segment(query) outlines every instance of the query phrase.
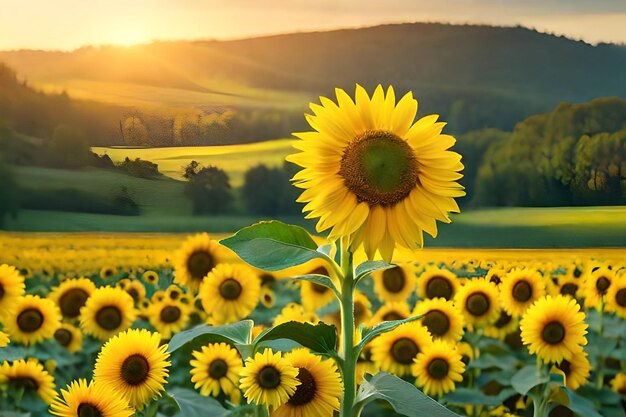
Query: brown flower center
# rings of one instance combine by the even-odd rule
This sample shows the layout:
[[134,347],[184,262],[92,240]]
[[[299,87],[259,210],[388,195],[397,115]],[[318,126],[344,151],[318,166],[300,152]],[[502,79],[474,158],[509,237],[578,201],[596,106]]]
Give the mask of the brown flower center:
[[450,322],[448,316],[440,310],[432,310],[425,314],[422,320],[423,325],[427,328],[432,335],[437,336],[443,336],[449,331],[450,327]]
[[569,376],[571,371],[571,363],[568,361],[564,359],[562,362],[556,365],[558,369],[559,369],[567,376]]
[[318,294],[325,294],[329,289],[326,287],[322,285],[312,282],[311,283],[311,287],[313,291],[314,292]]
[[150,371],[150,365],[146,358],[140,354],[134,354],[125,359],[121,367],[121,375],[123,379],[128,385],[135,386],[139,385],[147,379]]
[[3,286],[0,282],[0,300],[4,297],[5,293],[5,291]]
[[526,302],[531,299],[532,295],[532,288],[530,284],[526,281],[518,281],[513,287],[512,292],[513,298],[517,301],[522,302]]
[[78,317],[80,313],[80,309],[83,307],[89,296],[87,292],[82,289],[78,288],[72,288],[67,291],[60,296],[59,301],[59,305],[61,312],[64,317],[73,318]]
[[566,283],[561,287],[560,292],[561,295],[568,295],[572,297],[575,297],[578,290],[578,285],[573,283]]
[[189,257],[187,261],[187,268],[191,277],[195,280],[199,281],[203,279],[215,266],[215,262],[213,256],[206,251],[200,250],[192,253]]
[[616,303],[621,307],[626,307],[626,288],[622,288],[617,291],[615,298]]
[[281,381],[281,374],[272,366],[265,366],[258,374],[257,378],[257,382],[262,388],[269,389],[273,389],[279,386]]
[[22,388],[26,391],[34,391],[38,390],[39,386],[38,382],[34,379],[30,377],[16,377],[10,379],[12,385],[18,388]]
[[564,340],[565,336],[565,328],[560,322],[556,321],[552,321],[545,326],[542,332],[542,338],[546,343],[554,345],[558,344]]
[[470,295],[466,300],[466,308],[468,312],[474,316],[478,317],[482,316],[488,312],[490,308],[490,302],[488,298],[483,292],[477,292]]
[[426,286],[426,298],[431,299],[440,297],[445,299],[450,300],[453,294],[453,288],[451,284],[447,278],[436,276],[431,278],[428,282]]
[[77,416],[80,417],[101,417],[102,415],[98,408],[97,407],[87,403],[82,403],[78,406],[77,411]]
[[413,150],[406,141],[390,132],[381,130],[367,131],[353,139],[344,150],[339,170],[339,174],[344,180],[346,187],[355,194],[359,202],[366,202],[371,206],[377,205],[392,206],[406,198],[419,181],[418,174],[418,164]]
[[604,277],[600,277],[600,278],[596,280],[596,288],[599,294],[602,295],[606,294],[607,291],[611,283],[611,282],[608,278]]
[[181,311],[179,307],[175,306],[165,306],[160,312],[160,318],[162,322],[167,323],[174,323],[178,321],[181,316]]
[[209,376],[214,379],[217,380],[223,377],[227,374],[228,370],[228,365],[223,359],[217,359],[210,363],[209,370]]
[[489,281],[494,284],[497,285],[499,285],[501,283],[501,279],[497,274],[493,274],[490,278]]
[[127,293],[132,297],[135,302],[139,301],[139,293],[137,289],[133,287],[132,287],[127,290]]
[[389,321],[402,320],[408,317],[406,317],[395,311],[391,311],[382,316],[383,321]]
[[412,340],[408,338],[401,338],[394,342],[391,348],[391,353],[395,361],[399,363],[407,365],[413,363],[413,359],[417,356],[419,352],[419,348],[416,343]]
[[293,405],[298,406],[306,404],[310,402],[314,399],[317,389],[315,380],[313,376],[307,369],[303,368],[299,368],[299,372],[297,377],[301,384],[297,386],[295,392],[288,402]]
[[109,330],[114,330],[120,327],[123,318],[120,310],[115,306],[106,306],[97,311],[95,316],[95,320],[98,325],[102,328]]
[[23,311],[18,315],[17,319],[17,323],[20,330],[25,333],[31,333],[37,331],[43,324],[44,320],[44,316],[38,309],[34,308],[28,308]]
[[227,300],[234,300],[238,298],[242,292],[242,287],[240,283],[234,279],[230,278],[221,283],[219,290],[222,297]]
[[508,315],[505,311],[501,311],[498,320],[493,325],[497,328],[502,328],[509,324],[512,320],[512,316]]
[[449,367],[448,363],[444,359],[438,358],[434,358],[430,363],[428,367],[428,372],[431,377],[435,379],[442,379],[448,375]]
[[61,345],[65,347],[69,346],[72,340],[72,334],[69,330],[62,328],[59,329],[54,332],[54,337],[57,342]]
[[406,284],[406,280],[402,268],[396,266],[392,268],[384,270],[382,273],[382,282],[384,287],[388,292],[393,293],[397,293],[401,292],[404,288]]

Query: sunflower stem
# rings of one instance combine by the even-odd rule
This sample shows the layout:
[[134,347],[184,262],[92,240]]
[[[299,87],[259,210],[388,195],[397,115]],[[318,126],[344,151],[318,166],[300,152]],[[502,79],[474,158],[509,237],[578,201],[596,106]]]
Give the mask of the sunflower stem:
[[[604,383],[604,358],[601,352],[598,357],[597,372],[597,378],[596,382],[597,388],[602,388]],[[601,343],[602,342],[603,328],[603,319],[605,306],[604,297],[602,295],[600,303],[600,307],[599,314],[600,312],[598,327],[598,335]]]
[[342,365],[342,370],[344,386],[343,398],[341,404],[340,417],[352,417],[354,401],[356,396],[356,351],[354,345],[354,331],[355,327],[354,314],[354,289],[353,256],[349,249],[348,245],[342,242],[341,247],[341,267],[343,274],[341,285],[341,297],[340,301],[341,313],[341,347],[340,356],[343,360]]
[[268,417],[269,414],[268,411],[267,407],[263,405],[256,405],[254,409],[254,417]]

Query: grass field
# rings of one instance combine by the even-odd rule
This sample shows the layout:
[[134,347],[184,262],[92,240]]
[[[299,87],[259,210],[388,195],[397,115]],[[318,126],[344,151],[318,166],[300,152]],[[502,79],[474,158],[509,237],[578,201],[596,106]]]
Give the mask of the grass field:
[[196,147],[182,147],[133,149],[125,148],[91,148],[94,152],[101,155],[106,154],[115,162],[123,161],[127,156],[131,159],[139,158],[150,161],[159,165],[159,170],[167,176],[177,179],[182,179],[182,168],[194,160],[204,165],[215,165],[225,170],[230,176],[231,184],[235,187],[242,185],[244,173],[248,169],[261,163],[270,166],[281,166],[286,155],[294,152],[289,139],[281,139],[272,141],[235,145]]

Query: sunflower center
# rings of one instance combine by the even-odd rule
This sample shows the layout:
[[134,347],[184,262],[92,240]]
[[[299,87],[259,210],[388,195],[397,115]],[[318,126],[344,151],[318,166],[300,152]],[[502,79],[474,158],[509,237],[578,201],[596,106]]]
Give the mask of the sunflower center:
[[366,202],[371,206],[377,205],[392,206],[406,198],[418,182],[418,164],[412,148],[406,141],[390,132],[381,130],[369,130],[358,136],[348,144],[343,153],[339,173],[343,177],[346,187],[356,195],[359,202]]
[[609,287],[611,283],[610,280],[605,277],[600,277],[596,282],[596,288],[599,294],[604,295]]
[[565,329],[561,323],[557,321],[552,321],[545,326],[542,332],[542,337],[545,342],[549,344],[555,345],[560,343],[565,337]]
[[574,269],[573,274],[575,278],[580,278],[581,274],[582,276],[582,271],[578,266]]
[[513,288],[512,293],[514,299],[520,302],[525,302],[529,300],[532,296],[532,288],[527,281],[520,281],[515,284]]
[[468,312],[475,316],[481,316],[485,314],[489,311],[490,306],[490,302],[486,295],[481,292],[471,294],[466,301],[466,308]]
[[558,369],[560,369],[566,376],[570,375],[571,369],[571,363],[568,361],[564,359],[562,362],[556,365]]
[[573,283],[566,283],[561,287],[560,294],[563,295],[568,295],[574,297],[575,297],[576,294],[579,286]]
[[90,404],[86,403],[82,403],[78,406],[77,411],[77,416],[80,417],[101,417],[102,415],[98,408]]
[[1,300],[4,296],[5,292],[4,288],[2,284],[0,284],[0,298]]
[[428,368],[428,372],[431,377],[435,379],[442,379],[448,375],[449,368],[448,364],[445,360],[440,358],[436,358],[430,362]]
[[145,381],[149,375],[150,367],[149,363],[145,357],[139,354],[134,354],[125,359],[121,367],[121,375],[126,383],[132,386],[138,385]]
[[368,311],[367,307],[361,302],[357,301],[354,304],[354,318],[356,323],[359,324],[364,321],[366,320],[366,315]]
[[14,377],[16,378],[11,378],[12,385],[13,385],[18,388],[22,388],[26,391],[36,391],[39,387],[38,383],[35,379],[28,377]]
[[450,322],[448,316],[444,313],[439,310],[432,310],[425,314],[423,319],[423,323],[427,328],[431,334],[438,336],[442,336],[446,334],[450,328]]
[[406,280],[402,268],[398,267],[394,267],[389,269],[384,270],[382,274],[382,281],[385,288],[388,292],[395,293],[399,293],[405,286]]
[[113,306],[105,306],[98,311],[95,316],[95,320],[98,325],[103,328],[107,330],[115,330],[121,325],[122,321],[122,315],[120,311],[117,307]]
[[160,314],[160,318],[162,322],[167,323],[174,323],[181,317],[181,313],[180,309],[176,306],[166,306],[161,310]]
[[192,278],[196,280],[201,280],[215,267],[213,256],[209,253],[205,251],[197,251],[192,253],[189,257],[187,261],[187,268]]
[[449,301],[452,295],[453,289],[450,283],[447,279],[443,277],[435,276],[428,281],[426,288],[426,298],[437,298],[439,297],[444,298]]
[[396,362],[403,364],[411,364],[419,352],[419,349],[416,343],[412,340],[408,338],[401,338],[394,342],[391,348],[392,355]]
[[329,272],[328,271],[325,267],[321,266],[316,268],[312,271],[311,270],[311,274],[320,275],[329,276]]
[[237,299],[240,295],[242,291],[242,287],[240,283],[234,279],[230,278],[221,283],[219,289],[220,293],[223,298],[227,300],[233,300]]
[[128,289],[127,292],[133,299],[136,303],[139,299],[139,293],[136,288],[132,287]]
[[391,311],[382,316],[383,321],[404,320],[406,317],[395,311]]
[[257,377],[257,381],[260,386],[265,389],[273,389],[279,386],[281,381],[281,376],[279,372],[272,366],[265,366],[259,373]]
[[501,283],[501,279],[498,275],[494,274],[490,277],[489,282],[496,284],[494,285],[499,285]]
[[622,288],[617,291],[615,298],[616,303],[621,307],[626,307],[626,288]]
[[89,296],[87,292],[82,289],[78,288],[68,289],[60,298],[59,301],[59,305],[62,315],[69,318],[74,318],[79,316],[81,307],[84,305]]
[[171,300],[176,300],[180,297],[181,293],[180,292],[176,290],[171,290],[169,294]]
[[38,309],[30,308],[26,309],[19,314],[17,318],[17,324],[21,331],[27,333],[31,333],[37,331],[42,325],[44,321],[44,316]]
[[61,345],[65,347],[66,347],[71,343],[72,339],[72,334],[69,330],[62,328],[59,329],[54,332],[54,337],[57,342]]
[[104,277],[108,278],[112,276],[114,272],[113,269],[109,268],[108,268],[104,270]]
[[511,322],[512,318],[513,317],[509,315],[505,312],[503,311],[502,310],[498,319],[493,325],[497,328],[502,328],[504,327]]
[[223,377],[227,374],[228,370],[228,365],[223,359],[217,359],[210,363],[209,370],[209,376],[215,380],[219,379]]
[[299,372],[297,377],[301,384],[296,387],[296,390],[292,397],[287,401],[293,405],[298,406],[306,404],[312,401],[315,396],[316,392],[316,384],[315,380],[313,376],[307,369],[303,368],[298,368]]
[[318,294],[325,294],[328,290],[328,288],[322,285],[315,283],[311,282],[311,287],[314,292]]

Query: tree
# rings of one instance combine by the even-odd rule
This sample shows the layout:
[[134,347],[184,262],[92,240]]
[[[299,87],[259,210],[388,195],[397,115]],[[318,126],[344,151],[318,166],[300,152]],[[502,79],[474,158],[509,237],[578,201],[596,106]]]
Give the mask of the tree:
[[226,212],[232,206],[233,198],[229,178],[225,171],[217,167],[213,166],[203,167],[193,160],[185,170],[184,176],[189,180],[186,189],[186,193],[192,200],[194,214],[218,214]]
[[6,216],[11,215],[15,216],[17,214],[18,206],[18,186],[11,172],[6,165],[4,165],[0,160],[0,227],[2,227]]
[[91,161],[90,149],[86,135],[82,130],[68,125],[60,125],[55,128],[51,139],[48,144],[49,149],[54,162],[64,168],[76,168],[88,165]]
[[271,168],[261,164],[251,168],[245,173],[244,184],[242,188],[242,197],[249,213],[266,215],[293,214],[300,212],[300,208],[295,202],[299,192],[297,188],[293,187],[289,180],[293,175],[297,169],[293,164],[286,164],[279,168]]

